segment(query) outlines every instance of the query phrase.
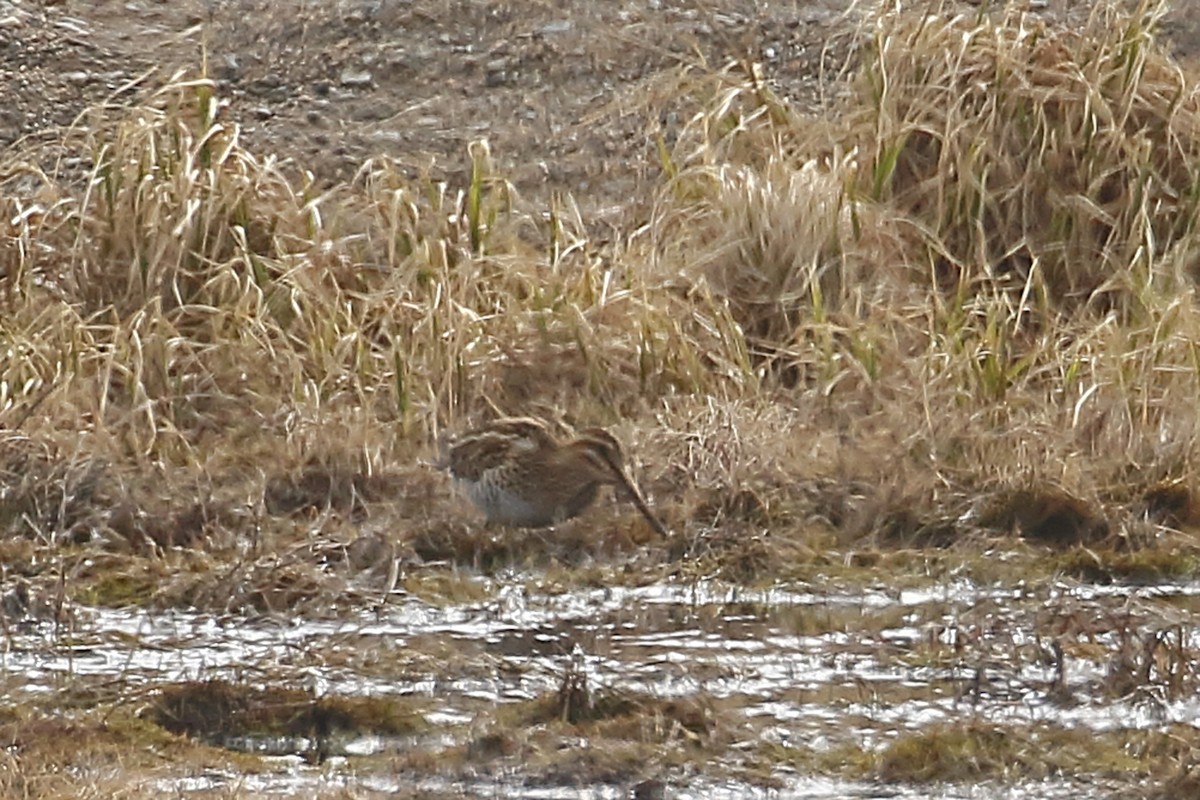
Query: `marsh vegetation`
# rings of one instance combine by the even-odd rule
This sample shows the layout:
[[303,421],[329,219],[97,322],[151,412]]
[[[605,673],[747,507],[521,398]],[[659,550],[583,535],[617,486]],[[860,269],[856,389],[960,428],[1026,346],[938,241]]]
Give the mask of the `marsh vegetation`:
[[[888,782],[915,797],[993,790],[996,796],[1183,796],[1195,791],[1200,415],[1199,233],[1200,91],[1158,35],[1164,7],[1148,2],[1050,14],[1013,6],[943,4],[852,9],[821,53],[818,88],[800,104],[751,56],[715,65],[699,57],[653,71],[620,120],[638,119],[634,192],[577,196],[478,137],[446,173],[380,154],[339,178],[247,142],[208,62],[9,146],[0,162],[0,616],[3,635],[0,794],[17,797],[513,796],[547,787],[623,794],[657,779],[684,796],[803,791],[841,798]],[[664,537],[619,496],[550,531],[486,528],[432,465],[440,437],[498,413],[542,415],[563,426],[608,428],[623,442],[632,473],[670,533]]]

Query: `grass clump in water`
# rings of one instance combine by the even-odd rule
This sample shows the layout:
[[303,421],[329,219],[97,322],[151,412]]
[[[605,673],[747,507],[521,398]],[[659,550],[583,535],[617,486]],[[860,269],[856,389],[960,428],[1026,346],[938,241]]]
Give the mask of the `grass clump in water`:
[[1086,772],[1110,773],[1136,769],[1137,763],[1112,742],[1088,732],[1050,726],[1040,726],[1032,728],[994,726],[986,723],[969,722],[936,725],[916,733],[902,733],[876,756],[874,770],[880,780],[918,783],[939,782],[971,782],[981,780],[1002,780],[1008,782],[1042,779],[1053,775]]
[[1161,546],[1156,548],[1122,552],[1111,549],[1074,549],[1065,553],[1056,560],[1063,573],[1090,582],[1105,584],[1117,582],[1152,585],[1164,582],[1186,580],[1195,577],[1200,569],[1200,555],[1193,546],[1176,548]]
[[171,733],[186,734],[222,747],[243,737],[310,737],[323,741],[336,734],[406,735],[422,730],[425,724],[420,714],[407,702],[394,698],[316,698],[310,691],[283,687],[260,689],[219,680],[164,686],[152,706],[149,718]]

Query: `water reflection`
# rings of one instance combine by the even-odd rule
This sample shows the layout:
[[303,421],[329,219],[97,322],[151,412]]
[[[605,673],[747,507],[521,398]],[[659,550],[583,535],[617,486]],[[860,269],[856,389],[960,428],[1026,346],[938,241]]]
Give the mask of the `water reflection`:
[[[554,689],[572,652],[578,653],[594,687],[615,686],[666,697],[702,694],[733,702],[762,740],[821,747],[848,736],[867,746],[883,746],[895,733],[974,715],[994,723],[1050,722],[1099,730],[1152,727],[1200,721],[1200,702],[1193,697],[1109,697],[1105,685],[1134,634],[1174,625],[1183,651],[1195,649],[1200,633],[1190,619],[1200,586],[1104,587],[1057,584],[1036,590],[980,587],[964,582],[918,589],[828,593],[782,588],[753,591],[705,582],[605,588],[551,595],[530,595],[522,582],[486,586],[490,600],[437,606],[399,593],[385,607],[342,620],[251,619],[137,610],[76,609],[73,627],[12,626],[1,657],[5,697],[53,690],[74,676],[114,678],[132,686],[215,678],[252,681],[285,672],[297,683],[307,682],[320,693],[421,695],[437,701],[427,721],[447,728],[468,723],[481,705],[530,699]],[[796,797],[873,797],[875,788],[834,784],[825,795],[818,783],[791,778]],[[1049,619],[1068,653],[1057,663],[1045,639]],[[377,739],[347,743],[347,752],[382,751],[395,744]],[[908,793],[890,787],[887,797],[990,797],[994,794]],[[1101,627],[1087,629],[1087,620],[1112,619],[1117,615],[1127,623],[1124,634]],[[541,795],[526,789],[505,796],[604,797],[607,788],[594,793]],[[1029,796],[1052,797],[1054,787],[1039,785]],[[711,785],[700,795],[677,791],[676,796],[719,797]],[[744,785],[728,796],[751,796]]]

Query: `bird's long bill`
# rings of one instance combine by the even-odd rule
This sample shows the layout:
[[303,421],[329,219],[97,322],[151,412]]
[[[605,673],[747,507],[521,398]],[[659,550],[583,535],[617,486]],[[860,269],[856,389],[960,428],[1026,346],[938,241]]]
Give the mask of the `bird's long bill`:
[[629,494],[635,505],[656,532],[665,537],[669,536],[669,532],[659,519],[652,512],[638,489],[622,469],[615,465],[609,464],[622,486]]

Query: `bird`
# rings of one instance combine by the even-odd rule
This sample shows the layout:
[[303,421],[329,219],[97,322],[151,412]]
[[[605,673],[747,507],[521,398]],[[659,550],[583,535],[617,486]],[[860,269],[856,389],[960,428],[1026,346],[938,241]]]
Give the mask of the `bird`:
[[549,527],[579,516],[594,502],[602,486],[610,485],[624,490],[654,530],[665,537],[669,532],[649,507],[625,471],[623,453],[615,436],[601,428],[588,428],[566,441],[561,441],[542,420],[531,417],[501,417],[442,444],[442,453],[437,465],[447,470],[471,502],[484,514],[488,523],[521,528]]

